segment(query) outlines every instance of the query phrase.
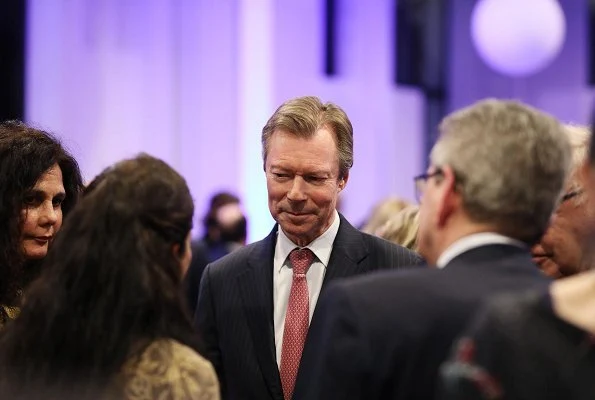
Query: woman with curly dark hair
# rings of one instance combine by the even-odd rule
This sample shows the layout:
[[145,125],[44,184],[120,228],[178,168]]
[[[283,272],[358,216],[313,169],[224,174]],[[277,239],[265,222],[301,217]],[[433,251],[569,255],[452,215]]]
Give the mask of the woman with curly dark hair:
[[214,369],[208,361],[199,355],[199,346],[181,292],[181,279],[191,260],[190,237],[194,207],[189,190],[183,178],[164,162],[145,154],[134,159],[121,162],[105,171],[89,185],[83,198],[70,215],[44,263],[44,268],[39,279],[34,282],[28,292],[19,318],[9,324],[0,338],[0,392],[12,399],[219,399],[219,389]]
[[46,255],[56,234],[60,229],[63,219],[75,205],[83,185],[80,171],[77,162],[65,149],[57,138],[44,131],[32,128],[21,122],[15,121],[0,123],[0,224],[1,228],[0,233],[0,328],[9,320],[16,317],[20,300],[24,287],[38,275],[41,262]]

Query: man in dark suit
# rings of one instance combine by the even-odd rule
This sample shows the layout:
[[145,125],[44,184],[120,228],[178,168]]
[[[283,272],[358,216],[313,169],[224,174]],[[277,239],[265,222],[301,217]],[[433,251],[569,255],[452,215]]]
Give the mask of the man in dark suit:
[[353,133],[351,124],[343,110],[331,103],[322,104],[316,97],[304,97],[290,100],[279,107],[264,127],[262,134],[264,168],[266,176],[270,211],[277,224],[266,239],[241,249],[207,266],[202,279],[195,319],[195,324],[206,346],[206,354],[217,370],[224,399],[290,400],[309,323],[319,295],[329,281],[383,268],[393,268],[418,264],[420,260],[416,254],[404,248],[360,232],[352,226],[336,210],[338,195],[346,186],[353,160]]
[[516,102],[487,100],[446,117],[440,126],[441,136],[432,150],[428,172],[414,179],[421,199],[418,244],[421,254],[434,268],[382,272],[333,284],[321,298],[310,328],[295,388],[294,399],[433,399],[439,365],[447,356],[451,345],[481,302],[493,294],[547,285],[548,281],[532,262],[530,248],[542,235],[560,195],[570,163],[570,146],[561,126],[554,118]]

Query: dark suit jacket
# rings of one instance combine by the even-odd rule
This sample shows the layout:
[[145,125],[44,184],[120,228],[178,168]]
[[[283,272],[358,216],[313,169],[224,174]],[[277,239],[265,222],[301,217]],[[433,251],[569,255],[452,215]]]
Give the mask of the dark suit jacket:
[[[208,266],[203,275],[195,318],[195,324],[206,347],[206,355],[213,364],[218,374],[224,399],[261,400],[273,399],[278,400],[284,399],[275,353],[273,313],[273,260],[277,235],[277,225],[267,238],[238,250]],[[384,268],[393,268],[418,264],[422,261],[417,254],[394,244],[360,232],[340,216],[340,225],[323,282],[322,293],[329,281]]]
[[377,273],[331,285],[320,299],[310,327],[294,392],[294,400],[367,399],[433,399],[438,368],[447,357],[452,344],[482,301],[494,294],[525,289],[531,287],[545,287],[549,282],[533,263],[528,250],[508,245],[487,245],[467,251],[454,259],[443,269],[428,268]]
[[192,259],[189,267],[183,282],[183,287],[187,300],[187,304],[192,315],[194,315],[197,303],[200,283],[203,272],[208,264],[230,253],[230,245],[224,242],[209,243],[204,239],[192,241],[191,245],[192,253]]
[[[526,293],[499,297],[478,314],[466,335],[459,343],[450,362],[441,367],[442,382],[440,400],[486,400],[490,399],[511,400],[593,400],[595,392],[595,346],[592,335],[556,316],[549,292],[531,291]],[[481,380],[477,371],[482,371]]]

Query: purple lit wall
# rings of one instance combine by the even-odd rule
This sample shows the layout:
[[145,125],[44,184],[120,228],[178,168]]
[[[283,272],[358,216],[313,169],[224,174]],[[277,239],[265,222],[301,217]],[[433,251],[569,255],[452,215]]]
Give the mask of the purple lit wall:
[[450,49],[452,54],[450,69],[450,101],[449,108],[453,110],[469,104],[477,100],[488,97],[516,98],[549,112],[566,122],[588,123],[592,109],[594,89],[587,87],[587,0],[560,0],[566,19],[566,39],[562,51],[550,66],[532,76],[522,79],[514,79],[503,76],[491,70],[479,57],[473,46],[470,34],[469,22],[475,1],[463,0],[451,0],[453,5],[451,16],[451,38]]
[[149,0],[59,1],[28,0],[28,10],[26,120],[58,133],[72,149],[80,163],[86,178],[90,179],[106,166],[120,159],[144,151],[167,160],[185,176],[197,201],[197,212],[202,215],[208,194],[217,189],[238,189],[239,159],[236,93],[236,11],[230,2],[190,1],[171,2]]
[[[237,192],[242,198],[250,219],[250,240],[265,236],[273,224],[266,205],[266,189],[260,154],[260,129],[277,106],[290,97],[313,94],[343,106],[349,114],[355,128],[355,164],[342,199],[343,212],[354,224],[361,221],[375,202],[391,194],[412,198],[411,178],[422,169],[423,100],[418,91],[393,85],[392,40],[393,0],[364,1],[346,0],[338,1],[338,75],[329,78],[323,74],[323,0],[182,0],[176,1],[154,0],[52,1],[28,0],[26,120],[60,134],[78,158],[87,180],[114,161],[145,151],[167,160],[185,176],[196,200],[197,217],[203,214],[210,194],[223,188]],[[572,122],[583,123],[588,119],[594,91],[586,86],[586,0],[561,0],[567,20],[567,38],[561,54],[546,70],[525,79],[510,79],[491,71],[479,58],[470,39],[469,23],[474,1],[452,0],[449,106],[451,110],[488,96],[518,98]]]
[[423,121],[423,103],[421,95],[417,91],[396,87],[393,82],[392,24],[393,4],[392,0],[374,1],[346,0],[338,1],[338,74],[330,78],[323,75],[323,1],[316,0],[281,1],[282,6],[276,11],[274,45],[275,58],[274,97],[277,104],[291,97],[313,93],[319,95],[322,99],[336,102],[346,110],[354,126],[355,159],[349,182],[342,198],[342,207],[348,218],[355,223],[360,222],[375,202],[392,194],[413,198],[412,177],[418,174],[423,165],[422,143]]
[[122,158],[144,151],[163,158],[185,175],[196,200],[197,217],[204,212],[209,195],[219,189],[233,190],[242,196],[250,221],[250,238],[254,240],[264,236],[273,226],[266,203],[266,189],[260,154],[260,130],[268,117],[283,100],[300,95],[313,94],[343,106],[350,116],[355,128],[355,163],[343,200],[343,211],[352,222],[358,223],[377,200],[392,194],[413,197],[411,179],[421,169],[422,99],[416,91],[398,88],[392,83],[392,0],[373,1],[345,0],[339,2],[339,74],[331,79],[322,74],[323,2],[318,0],[240,0],[234,1],[188,0],[173,1],[155,0],[52,1],[28,0],[28,27],[26,120],[60,134],[78,158],[86,178],[90,179],[104,167]]

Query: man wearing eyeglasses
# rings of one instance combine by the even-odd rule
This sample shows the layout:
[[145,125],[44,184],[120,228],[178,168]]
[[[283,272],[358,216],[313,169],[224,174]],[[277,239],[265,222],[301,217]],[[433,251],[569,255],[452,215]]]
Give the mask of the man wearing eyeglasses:
[[545,274],[555,279],[573,275],[595,267],[595,246],[584,242],[590,239],[591,226],[595,226],[595,208],[592,201],[584,190],[586,176],[581,168],[586,160],[591,134],[588,127],[570,126],[564,127],[572,148],[572,159],[571,172],[561,201],[553,216],[549,227],[539,244],[532,248],[534,259]]
[[298,375],[294,399],[426,399],[435,397],[438,368],[447,356],[451,345],[483,300],[495,294],[535,287],[545,287],[550,281],[533,264],[530,248],[543,234],[561,193],[570,164],[570,147],[562,126],[554,118],[527,106],[511,101],[486,100],[447,116],[440,125],[440,136],[430,155],[430,166],[426,173],[415,178],[420,204],[418,243],[420,252],[433,268],[378,273],[335,283],[321,297],[311,324]]

